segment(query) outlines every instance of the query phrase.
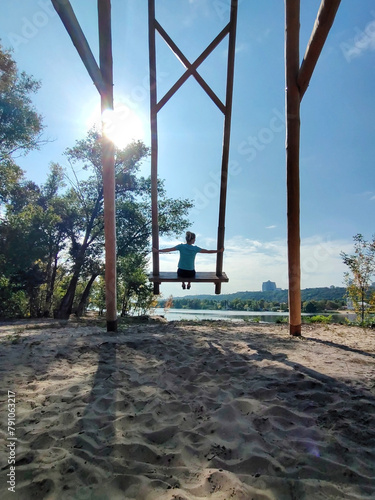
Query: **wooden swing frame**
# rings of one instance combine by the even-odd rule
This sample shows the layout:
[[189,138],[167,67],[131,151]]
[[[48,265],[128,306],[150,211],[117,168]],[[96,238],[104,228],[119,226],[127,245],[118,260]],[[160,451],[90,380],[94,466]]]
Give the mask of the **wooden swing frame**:
[[[238,0],[231,0],[231,21],[196,61],[191,65],[156,21],[154,0],[149,0],[149,29],[152,149],[154,153],[152,168],[152,216],[155,223],[152,228],[153,244],[158,249],[157,198],[157,113],[188,77],[193,76],[225,115],[221,186],[218,235],[218,249],[224,246],[226,196],[232,100],[235,40]],[[285,0],[286,140],[288,261],[289,295],[289,322],[291,335],[301,335],[300,226],[299,162],[300,105],[327,37],[335,18],[341,0],[322,0],[301,66],[299,60],[300,0]],[[101,97],[102,111],[113,108],[113,80],[111,26],[111,0],[97,0],[99,25],[99,41],[100,61],[98,65],[72,8],[69,0],[51,0]],[[106,267],[106,301],[107,331],[117,330],[116,283],[116,238],[115,205],[114,149],[109,140],[103,139],[103,176]],[[157,104],[156,78],[155,29],[159,32],[187,68],[186,72]],[[225,106],[196,71],[197,67],[229,32],[227,92]],[[229,280],[222,271],[223,255],[218,253],[216,273],[199,273],[194,281],[215,283],[215,293],[221,293],[221,283]],[[177,276],[170,278],[168,273],[159,273],[158,253],[153,254],[153,273],[149,280],[154,281],[154,289],[158,291],[161,281],[183,281]]]
[[[237,8],[238,0],[231,0],[229,22],[193,63],[189,61],[155,18],[155,0],[148,0],[149,44],[150,92],[151,151],[151,183],[152,235],[153,257],[153,268],[148,280],[154,283],[154,294],[160,294],[160,283],[165,282],[182,282],[188,280],[177,277],[177,272],[160,273],[159,264],[158,187],[158,138],[157,115],[162,108],[189,77],[193,76],[224,115],[224,129],[222,153],[219,214],[217,241],[217,250],[224,248],[225,224],[229,152],[232,109],[234,68],[236,28],[237,24]],[[197,69],[227,35],[229,35],[226,86],[226,99],[224,104],[198,72]],[[186,71],[158,102],[157,95],[156,44],[156,31],[160,35],[175,55],[185,67]],[[215,294],[221,294],[221,283],[230,281],[223,271],[223,252],[218,252],[216,260],[216,273],[197,273],[194,278],[189,278],[189,282],[204,283],[211,282],[215,284]]]

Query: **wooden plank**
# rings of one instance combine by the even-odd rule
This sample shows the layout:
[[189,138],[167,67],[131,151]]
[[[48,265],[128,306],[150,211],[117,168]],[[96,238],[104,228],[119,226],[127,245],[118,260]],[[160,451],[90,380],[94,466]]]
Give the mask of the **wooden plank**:
[[[107,331],[117,331],[117,304],[116,281],[116,224],[115,201],[115,151],[114,144],[102,133],[102,155],[104,210],[105,254],[106,309]],[[100,55],[100,69],[106,89],[101,94],[101,109],[102,113],[107,110],[113,110],[113,71],[112,48],[111,25],[111,4],[110,0],[98,0],[99,45]]]
[[105,85],[103,81],[102,74],[93,55],[86,38],[85,37],[71,5],[69,0],[51,0],[54,7],[65,27],[94,84],[97,88],[100,94],[105,91]]
[[324,45],[337,13],[341,0],[322,0],[320,6],[314,26],[299,72],[298,79],[298,84],[300,91],[300,99],[302,100],[303,96],[307,89],[315,67]]
[[149,281],[154,282],[162,283],[163,282],[200,282],[215,283],[228,282],[229,280],[226,274],[223,272],[221,276],[217,276],[215,272],[197,272],[195,278],[187,278],[179,277],[176,272],[162,272],[158,275],[150,274],[149,277]]
[[289,301],[289,313],[290,334],[296,336],[301,335],[301,312],[300,269],[300,195],[299,162],[300,136],[300,95],[297,83],[299,68],[299,40],[300,18],[300,0],[285,0],[285,7],[286,18],[285,43],[286,94],[286,159],[287,181],[287,219],[288,253]]

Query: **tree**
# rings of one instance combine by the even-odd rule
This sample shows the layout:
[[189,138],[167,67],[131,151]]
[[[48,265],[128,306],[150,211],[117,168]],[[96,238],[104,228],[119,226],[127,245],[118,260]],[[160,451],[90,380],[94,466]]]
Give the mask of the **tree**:
[[19,73],[15,62],[12,58],[10,51],[4,49],[0,43],[0,164],[6,161],[10,161],[12,155],[16,152],[21,154],[25,154],[30,150],[39,148],[45,141],[41,139],[41,134],[43,129],[42,118],[36,111],[32,105],[30,95],[36,93],[40,87],[40,83],[24,72]]
[[118,262],[118,297],[121,308],[121,316],[127,316],[132,309],[143,314],[151,307],[154,301],[153,289],[153,285],[149,283],[146,272],[147,260],[141,253],[133,253],[123,257],[119,257]]
[[21,180],[23,176],[23,173],[20,167],[17,166],[14,161],[10,158],[6,158],[0,161],[0,204],[8,202],[14,189]]
[[344,252],[340,254],[345,264],[349,267],[350,271],[344,274],[344,278],[347,288],[347,295],[352,301],[357,315],[361,317],[361,323],[364,324],[366,313],[366,301],[372,302],[374,297],[374,292],[368,294],[372,279],[375,273],[375,235],[370,242],[365,240],[362,234],[358,234],[353,237],[354,241],[354,254],[349,255]]
[[100,317],[101,317],[106,306],[105,285],[105,281],[104,276],[99,276],[97,280],[93,282],[92,289],[92,295],[91,304],[98,309]]
[[45,226],[48,250],[45,262],[45,281],[44,285],[45,291],[41,307],[43,310],[42,315],[46,317],[51,315],[53,307],[53,301],[59,261],[62,253],[66,246],[67,230],[70,215],[69,210],[69,199],[59,194],[60,190],[65,187],[64,174],[62,167],[56,163],[50,163],[50,172],[46,182],[42,188],[40,201],[39,202],[46,212],[50,212],[50,223]]
[[307,313],[316,313],[318,309],[317,304],[315,300],[311,300],[303,303],[303,311]]
[[[68,232],[70,241],[70,247],[69,251],[72,262],[72,275],[66,292],[55,315],[59,318],[67,319],[71,313],[78,281],[89,252],[97,256],[102,255],[102,251],[104,239],[103,189],[102,172],[102,153],[101,136],[97,130],[91,129],[85,139],[77,141],[75,146],[66,150],[66,156],[72,167],[74,178],[71,182],[72,186],[67,195],[70,196],[72,213],[71,222]],[[142,159],[148,155],[148,149],[140,142],[133,142],[122,150],[116,149],[115,164],[116,186],[116,196],[131,199],[131,192],[135,190],[136,184],[135,174]],[[74,168],[77,163],[83,165],[83,169],[89,173],[89,177],[84,180],[79,180]]]
[[34,316],[49,315],[52,305],[52,299],[56,275],[59,252],[63,249],[65,237],[63,227],[63,221],[65,209],[63,201],[57,192],[63,185],[61,171],[56,164],[52,164],[50,174],[45,185],[41,187],[23,179],[13,185],[0,225],[0,275],[9,280],[9,284],[16,290],[23,291],[29,302],[29,315]]
[[[140,252],[144,254],[149,252],[149,242],[152,229],[151,207],[151,181],[150,177],[146,178],[142,177],[137,182],[137,186],[132,199],[121,196],[117,196],[117,205],[116,209],[117,223],[117,234],[118,256],[124,256],[134,253]],[[169,236],[181,234],[189,225],[189,221],[186,215],[193,204],[188,199],[178,199],[168,198],[164,185],[164,180],[158,179],[158,214],[159,234],[163,236]]]
[[[98,261],[103,260],[104,234],[102,164],[102,145],[100,133],[93,128],[83,140],[77,141],[75,146],[66,150],[66,156],[71,165],[74,178],[70,180],[71,187],[67,194],[70,199],[70,208],[72,215],[67,231],[70,242],[69,251],[71,262],[71,277],[65,294],[56,313],[56,318],[67,319],[72,312],[77,285],[88,257]],[[137,174],[141,163],[149,154],[149,149],[140,141],[134,141],[125,148],[115,150],[116,209],[118,256],[123,257],[133,253],[140,253],[144,256],[149,250],[149,240],[151,232],[150,189],[150,179],[138,178]],[[160,234],[181,233],[189,224],[185,214],[192,205],[188,200],[173,200],[167,198],[162,182],[159,182],[160,212]],[[87,179],[79,179],[75,169],[78,164],[88,173]]]

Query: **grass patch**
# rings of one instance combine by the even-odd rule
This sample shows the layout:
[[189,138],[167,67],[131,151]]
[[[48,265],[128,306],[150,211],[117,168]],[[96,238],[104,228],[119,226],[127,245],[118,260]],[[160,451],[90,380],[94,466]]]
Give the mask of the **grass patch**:
[[332,315],[326,316],[321,315],[317,315],[312,317],[304,316],[302,320],[304,322],[302,323],[311,324],[317,323],[324,324],[328,324],[332,323]]
[[21,337],[19,333],[16,333],[8,335],[5,337],[7,341],[8,341],[12,344],[17,344],[21,342]]
[[286,316],[280,316],[282,317],[277,317],[275,321],[276,324],[285,324],[289,323],[289,318]]
[[253,316],[255,317],[249,316],[247,316],[243,318],[244,321],[248,323],[260,323],[261,319],[261,317],[259,316]]

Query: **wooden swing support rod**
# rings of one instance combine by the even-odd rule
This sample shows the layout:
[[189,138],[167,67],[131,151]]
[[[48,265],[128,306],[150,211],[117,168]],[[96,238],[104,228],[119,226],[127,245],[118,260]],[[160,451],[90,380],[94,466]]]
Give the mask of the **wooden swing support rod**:
[[[98,14],[99,46],[99,56],[100,68],[98,65],[76,17],[69,0],[51,0],[54,7],[61,19],[74,45],[101,97],[101,113],[108,109],[113,109],[113,70],[111,24],[111,0],[97,0]],[[107,331],[117,331],[116,272],[116,232],[115,209],[115,181],[114,158],[114,144],[102,133],[102,154],[104,214],[105,248],[106,313],[107,325]]]
[[[224,125],[221,176],[217,245],[218,250],[224,247],[226,202],[228,169],[233,89],[237,9],[238,0],[231,0],[230,17],[229,22],[217,36],[193,63],[189,61],[155,18],[155,0],[148,0],[149,26],[149,53],[150,75],[150,110],[151,132],[151,157],[152,233],[152,247],[159,250],[158,203],[157,185],[158,157],[158,139],[157,114],[161,109],[190,76],[193,76],[224,115]],[[229,34],[227,72],[226,99],[224,104],[196,70],[226,36]],[[156,30],[187,70],[158,102],[157,97],[156,53]],[[216,265],[215,286],[215,294],[221,294],[221,281],[228,281],[222,272],[223,264],[223,253],[218,253]],[[154,284],[154,294],[160,294],[160,281],[156,281],[160,275],[159,264],[159,254],[156,250],[153,254],[153,267],[152,280]]]

